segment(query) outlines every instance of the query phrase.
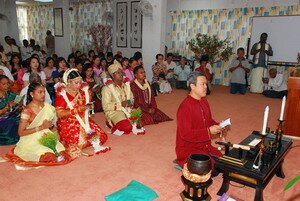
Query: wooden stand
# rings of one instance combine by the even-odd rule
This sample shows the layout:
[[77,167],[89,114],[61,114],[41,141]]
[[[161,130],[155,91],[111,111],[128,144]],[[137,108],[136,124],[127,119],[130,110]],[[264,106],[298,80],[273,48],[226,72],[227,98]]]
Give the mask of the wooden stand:
[[300,103],[299,105],[300,99],[300,77],[290,77],[288,80],[288,94],[286,112],[285,125],[284,134],[286,135],[300,137],[300,123],[299,125],[300,119]]
[[184,185],[185,185],[185,189],[180,195],[183,201],[209,201],[211,200],[211,196],[208,194],[207,189],[212,183],[212,179],[211,178],[207,181],[203,183],[195,183],[188,180],[183,176],[181,176],[181,179]]

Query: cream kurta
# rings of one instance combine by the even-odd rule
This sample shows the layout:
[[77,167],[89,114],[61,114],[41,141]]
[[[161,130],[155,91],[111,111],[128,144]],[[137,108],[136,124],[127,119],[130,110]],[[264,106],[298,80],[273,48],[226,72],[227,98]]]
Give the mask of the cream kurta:
[[[116,125],[119,121],[124,120],[128,118],[124,112],[122,110],[121,102],[130,100],[133,104],[133,95],[130,89],[130,86],[123,83],[121,87],[116,85],[112,83],[107,86],[103,87],[102,92],[102,104],[105,115],[109,123],[112,124]],[[118,97],[119,100],[116,99],[113,93],[115,93],[116,97]],[[130,112],[130,108],[125,108],[126,110]],[[127,87],[129,87],[129,91],[126,93]],[[128,95],[125,94],[130,94],[129,95],[129,97],[127,97]]]

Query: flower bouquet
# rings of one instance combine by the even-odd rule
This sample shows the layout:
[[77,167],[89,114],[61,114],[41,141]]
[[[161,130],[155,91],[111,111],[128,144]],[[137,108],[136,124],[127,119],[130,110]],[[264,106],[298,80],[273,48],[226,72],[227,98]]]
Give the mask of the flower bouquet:
[[132,124],[136,123],[138,128],[141,128],[142,127],[140,123],[141,118],[142,116],[142,112],[140,107],[137,108],[132,110],[130,114],[130,118],[129,119],[131,123]]
[[55,131],[55,133],[51,132],[49,132],[45,134],[39,139],[39,143],[44,146],[50,148],[54,153],[57,158],[58,163],[59,162],[65,159],[64,158],[64,157],[59,154],[56,148],[57,143],[58,139],[58,135]]
[[137,108],[132,110],[130,114],[130,118],[129,119],[133,127],[132,132],[137,135],[140,135],[145,134],[145,130],[141,124],[140,122],[142,115],[142,111],[140,107]]

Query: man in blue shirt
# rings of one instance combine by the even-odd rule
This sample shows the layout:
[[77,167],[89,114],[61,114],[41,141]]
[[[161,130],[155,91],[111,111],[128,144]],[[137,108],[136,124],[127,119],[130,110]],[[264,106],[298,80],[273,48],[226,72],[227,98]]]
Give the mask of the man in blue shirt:
[[177,77],[176,84],[176,88],[179,89],[187,89],[187,78],[191,71],[190,67],[187,65],[186,64],[186,58],[184,57],[183,56],[180,60],[180,65],[175,67],[174,72],[174,73]]
[[245,73],[249,73],[250,71],[250,65],[248,61],[249,60],[246,60],[244,56],[245,54],[244,48],[238,48],[237,53],[237,58],[234,58],[231,63],[231,66],[229,70],[232,74],[231,78],[230,93],[235,94],[238,92],[241,94],[245,94],[246,92],[246,80]]

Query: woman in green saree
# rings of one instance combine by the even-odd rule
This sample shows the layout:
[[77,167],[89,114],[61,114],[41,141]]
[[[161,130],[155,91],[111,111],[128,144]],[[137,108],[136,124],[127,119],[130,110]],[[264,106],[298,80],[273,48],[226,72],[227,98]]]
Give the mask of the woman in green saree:
[[15,144],[17,143],[19,139],[18,130],[18,126],[20,118],[20,112],[18,108],[18,105],[15,100],[16,95],[14,92],[10,91],[10,84],[9,79],[8,77],[4,75],[0,75],[0,145],[8,145]]

